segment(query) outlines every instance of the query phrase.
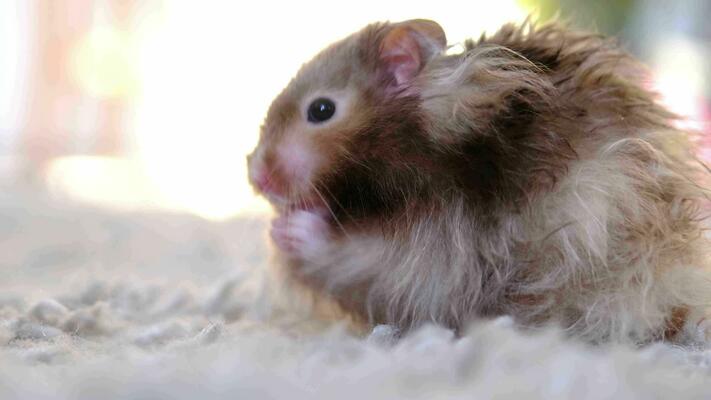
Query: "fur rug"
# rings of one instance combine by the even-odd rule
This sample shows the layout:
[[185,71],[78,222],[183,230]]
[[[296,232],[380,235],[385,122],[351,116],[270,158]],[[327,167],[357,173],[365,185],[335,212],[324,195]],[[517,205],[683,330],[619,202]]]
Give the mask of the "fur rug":
[[566,398],[589,399],[614,398],[711,398],[711,354],[703,344],[691,342],[684,347],[660,343],[643,348],[608,345],[593,347],[568,340],[556,329],[521,332],[506,318],[476,324],[460,338],[439,327],[429,326],[402,337],[385,325],[365,335],[353,334],[343,325],[316,322],[303,313],[287,309],[276,300],[266,278],[269,251],[265,218],[244,218],[216,224],[183,215],[160,213],[118,213],[40,200],[36,196],[10,195],[4,190],[0,202],[0,399],[83,399],[338,398],[351,399],[389,398],[418,399],[455,398]]

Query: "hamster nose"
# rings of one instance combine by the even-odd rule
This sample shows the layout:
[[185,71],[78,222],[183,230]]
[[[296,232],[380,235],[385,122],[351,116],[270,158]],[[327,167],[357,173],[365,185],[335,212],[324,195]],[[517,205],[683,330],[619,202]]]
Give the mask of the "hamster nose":
[[259,191],[265,193],[269,190],[271,183],[270,177],[266,173],[262,171],[262,172],[256,174],[253,180],[254,184]]
[[276,179],[274,179],[273,174],[269,174],[265,171],[258,171],[253,178],[253,182],[258,191],[264,194],[281,195],[284,191],[282,186],[277,183]]

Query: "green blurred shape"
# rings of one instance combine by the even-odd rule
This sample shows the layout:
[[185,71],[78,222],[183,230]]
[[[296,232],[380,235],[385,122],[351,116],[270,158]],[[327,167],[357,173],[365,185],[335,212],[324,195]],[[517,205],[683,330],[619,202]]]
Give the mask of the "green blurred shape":
[[533,15],[537,16],[540,22],[545,22],[557,17],[570,22],[577,27],[594,30],[610,34],[618,34],[626,24],[630,15],[635,9],[636,0],[604,0],[600,1],[590,0],[518,0],[519,4],[528,10]]

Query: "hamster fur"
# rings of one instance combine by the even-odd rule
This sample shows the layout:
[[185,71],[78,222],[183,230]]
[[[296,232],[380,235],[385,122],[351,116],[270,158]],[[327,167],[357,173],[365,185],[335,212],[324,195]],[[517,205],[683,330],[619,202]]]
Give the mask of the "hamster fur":
[[270,107],[256,148],[248,158],[251,183],[273,203],[279,214],[270,231],[292,281],[338,303],[344,310],[370,324],[391,324],[405,330],[430,321],[460,330],[476,318],[509,315],[525,326],[558,323],[574,336],[595,342],[608,340],[642,342],[676,338],[683,325],[699,322],[711,300],[708,241],[704,231],[704,172],[692,154],[689,135],[673,127],[675,116],[656,103],[653,94],[643,88],[645,70],[611,40],[598,35],[573,31],[558,24],[505,26],[493,35],[465,41],[463,53],[448,55],[445,35],[439,24],[425,19],[373,24],[327,48],[303,67]]

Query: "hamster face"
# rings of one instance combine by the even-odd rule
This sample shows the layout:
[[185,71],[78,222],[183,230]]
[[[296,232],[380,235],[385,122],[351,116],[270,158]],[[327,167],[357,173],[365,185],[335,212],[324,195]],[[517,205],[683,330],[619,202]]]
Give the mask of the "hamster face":
[[348,87],[332,88],[315,82],[301,91],[285,91],[274,103],[268,114],[267,122],[263,127],[259,145],[249,157],[249,178],[254,187],[280,209],[310,207],[322,202],[316,184],[327,169],[339,146],[339,142],[351,132],[350,122],[356,95],[354,90]]
[[[377,167],[385,171],[397,163],[382,161],[400,159],[409,151],[411,156],[422,147],[402,145],[408,141],[397,136],[402,132],[420,132],[411,126],[415,120],[416,103],[408,92],[413,86],[411,81],[424,64],[422,46],[398,31],[398,24],[372,26],[331,46],[302,68],[297,75],[271,105],[261,132],[260,140],[254,152],[248,156],[249,178],[254,188],[269,199],[278,210],[307,209],[317,207],[348,208],[347,202],[356,202],[366,208],[378,202],[378,183],[366,171]],[[426,33],[417,36],[426,41],[428,22],[423,22],[425,28],[414,28],[412,23],[405,29],[409,32],[419,29]],[[360,190],[355,197],[348,191]],[[439,47],[445,46],[442,37]]]

